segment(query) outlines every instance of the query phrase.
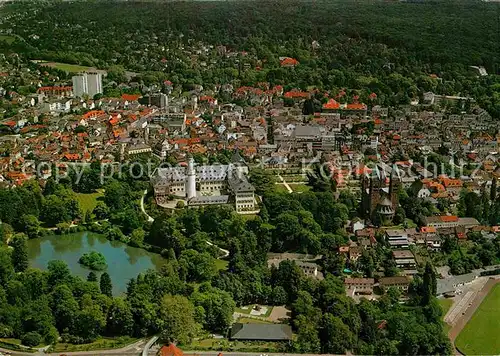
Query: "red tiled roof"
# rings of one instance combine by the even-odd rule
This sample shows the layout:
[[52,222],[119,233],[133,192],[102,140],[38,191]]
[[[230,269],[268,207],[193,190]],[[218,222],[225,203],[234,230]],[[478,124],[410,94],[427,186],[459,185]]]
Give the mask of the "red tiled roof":
[[92,110],[94,111],[90,111],[84,114],[82,117],[84,119],[94,118],[98,116],[105,115],[105,112],[101,110]]
[[351,104],[347,104],[346,109],[349,110],[366,110],[367,108],[367,106],[365,104],[361,103],[353,103]]
[[76,160],[80,159],[80,155],[75,153],[75,154],[66,153],[64,156],[67,160]]
[[215,101],[215,98],[207,95],[203,96],[201,96],[200,99],[200,101],[204,101],[213,102]]
[[299,64],[299,63],[296,59],[288,57],[284,59],[280,62],[281,67],[282,66],[295,66]]
[[329,100],[328,101],[328,102],[323,105],[323,109],[328,109],[333,110],[338,109],[340,108],[340,104],[334,99],[333,98]]
[[119,118],[117,116],[113,116],[109,121],[110,125],[114,126],[115,125],[119,123]]
[[37,92],[58,92],[71,91],[73,87],[69,86],[44,86],[46,87],[42,87],[38,88]]
[[183,356],[183,354],[182,350],[175,346],[174,344],[170,343],[169,346],[164,345],[160,350],[159,353],[159,355],[164,356]]
[[124,94],[120,97],[124,100],[129,101],[137,101],[141,96],[142,95],[136,94]]
[[454,222],[458,221],[458,216],[450,216],[444,215],[446,216],[440,216],[440,220],[443,222]]
[[284,97],[289,98],[309,98],[309,96],[310,96],[308,92],[305,92],[294,90],[287,92],[284,95]]
[[11,120],[9,121],[5,122],[2,124],[10,127],[12,127],[16,126],[16,122]]

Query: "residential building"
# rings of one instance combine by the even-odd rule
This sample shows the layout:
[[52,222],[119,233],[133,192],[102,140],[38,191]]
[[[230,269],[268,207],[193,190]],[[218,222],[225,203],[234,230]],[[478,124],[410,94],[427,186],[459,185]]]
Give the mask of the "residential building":
[[346,290],[350,295],[367,294],[373,294],[373,289],[375,282],[373,278],[345,278],[344,283]]
[[392,253],[394,259],[397,267],[399,268],[406,269],[414,269],[416,266],[415,256],[413,254],[410,250],[393,250]]
[[393,277],[384,277],[380,278],[379,283],[381,288],[385,290],[391,287],[397,288],[398,289],[403,292],[407,292],[409,287],[410,281],[408,277],[404,276],[395,276]]
[[477,219],[468,217],[460,218],[457,216],[441,215],[443,216],[434,216],[426,217],[425,220],[426,226],[438,228],[449,228],[460,227],[471,228],[475,226],[479,226],[480,225]]
[[78,97],[82,97],[86,95],[92,98],[97,94],[103,94],[102,79],[102,74],[95,72],[85,72],[72,77],[73,86],[73,90],[74,96]]
[[391,248],[408,248],[409,246],[409,240],[407,232],[403,229],[387,229],[385,232],[386,239],[388,242]]
[[282,254],[269,254],[267,263],[269,268],[273,266],[278,268],[281,262],[286,261],[294,261],[296,265],[300,268],[307,277],[315,278],[320,280],[323,279],[323,275],[319,268],[318,264],[312,262],[322,257],[320,256],[312,256],[297,254],[284,253]]

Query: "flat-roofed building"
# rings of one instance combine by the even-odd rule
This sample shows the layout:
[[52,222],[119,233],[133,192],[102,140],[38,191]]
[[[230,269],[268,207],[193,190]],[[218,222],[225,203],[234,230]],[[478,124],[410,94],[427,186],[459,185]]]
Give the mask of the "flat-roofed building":
[[410,250],[395,250],[391,252],[398,268],[409,269],[413,269],[416,267],[416,263],[415,258],[413,254]]
[[387,229],[385,232],[387,242],[388,242],[391,248],[408,248],[409,246],[409,242],[408,235],[404,229]]

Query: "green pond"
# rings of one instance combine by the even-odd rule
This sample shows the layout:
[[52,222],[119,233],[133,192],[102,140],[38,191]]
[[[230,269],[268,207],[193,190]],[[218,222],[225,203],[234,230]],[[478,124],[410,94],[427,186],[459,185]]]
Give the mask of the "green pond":
[[[139,248],[131,247],[119,241],[110,241],[103,236],[92,233],[85,232],[81,233],[66,235],[55,235],[28,240],[28,255],[31,267],[47,270],[48,261],[55,260],[62,260],[67,264],[72,273],[85,279],[91,270],[78,263],[79,258],[85,253],[92,251],[96,251],[101,253],[105,256],[108,267],[105,271],[110,275],[113,285],[113,294],[120,295],[126,292],[127,283],[132,278],[149,269],[158,269],[161,265],[163,258],[159,255],[147,251]],[[95,272],[99,276],[101,272]]]

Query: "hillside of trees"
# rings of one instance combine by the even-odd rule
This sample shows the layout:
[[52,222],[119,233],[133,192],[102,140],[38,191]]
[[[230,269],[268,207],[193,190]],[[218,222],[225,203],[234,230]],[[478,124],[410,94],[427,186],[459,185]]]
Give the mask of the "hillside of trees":
[[[500,116],[500,95],[498,74],[499,42],[497,4],[473,0],[413,2],[365,1],[287,1],[285,6],[278,1],[253,1],[213,2],[116,2],[109,1],[48,3],[41,8],[33,4],[23,4],[21,8],[6,8],[22,15],[4,23],[2,27],[11,29],[22,38],[9,45],[2,43],[2,51],[22,53],[28,59],[43,59],[98,67],[110,71],[109,79],[119,82],[124,79],[124,69],[140,73],[136,79],[150,85],[168,79],[189,89],[194,83],[209,87],[218,84],[254,85],[263,81],[304,89],[313,86],[334,92],[343,88],[353,89],[365,101],[370,92],[378,94],[377,102],[386,105],[406,103],[428,91],[443,94],[472,96],[493,115]],[[301,64],[292,70],[278,66],[281,55],[297,58]],[[239,51],[238,61],[221,56],[215,48],[222,44],[230,51]],[[213,48],[207,53],[196,54],[192,48],[200,42]],[[482,78],[469,66],[485,66],[490,75]],[[215,64],[204,67],[198,64],[203,61]],[[312,48],[313,41],[317,41],[320,47]]]

